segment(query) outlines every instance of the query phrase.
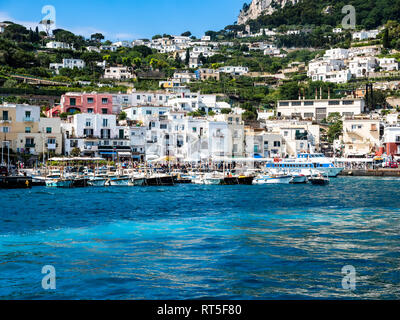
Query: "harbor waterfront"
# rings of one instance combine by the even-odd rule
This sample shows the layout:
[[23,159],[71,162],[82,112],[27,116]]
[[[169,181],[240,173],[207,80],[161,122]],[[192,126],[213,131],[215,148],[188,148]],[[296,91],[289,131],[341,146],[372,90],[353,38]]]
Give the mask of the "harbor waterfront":
[[[0,214],[0,299],[279,299],[398,299],[400,295],[399,285],[400,241],[398,234],[400,223],[400,178],[338,177],[325,186],[287,184],[283,185],[178,185],[172,186],[65,189],[40,187],[24,190],[0,190],[2,202]],[[57,289],[48,291],[43,290],[41,269],[46,265],[54,266],[57,273]],[[342,288],[342,268],[349,265],[354,266],[357,275],[356,290],[350,291]]]

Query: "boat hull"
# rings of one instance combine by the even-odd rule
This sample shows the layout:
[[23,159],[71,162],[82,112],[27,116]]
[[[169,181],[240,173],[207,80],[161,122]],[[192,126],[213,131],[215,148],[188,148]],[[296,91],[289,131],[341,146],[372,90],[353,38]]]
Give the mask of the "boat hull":
[[115,179],[111,179],[108,181],[108,185],[111,186],[129,186],[130,184],[130,179],[128,178],[123,178],[119,179],[117,178]]
[[10,176],[6,176],[4,177],[0,177],[0,189],[28,189],[32,188],[32,178],[30,177],[23,177],[15,176],[17,177]]
[[293,176],[291,180],[290,181],[291,184],[303,184],[308,182],[307,177],[302,175],[297,175],[299,176]]
[[173,186],[174,184],[174,178],[171,176],[166,176],[162,177],[158,177],[146,178],[145,186]]
[[224,178],[222,183],[226,185],[252,185],[253,183],[254,177],[227,177],[225,178]]
[[106,179],[92,179],[88,181],[88,185],[90,186],[97,187],[104,187],[106,182]]
[[47,180],[46,183],[46,187],[64,188],[71,188],[73,183],[73,180]]

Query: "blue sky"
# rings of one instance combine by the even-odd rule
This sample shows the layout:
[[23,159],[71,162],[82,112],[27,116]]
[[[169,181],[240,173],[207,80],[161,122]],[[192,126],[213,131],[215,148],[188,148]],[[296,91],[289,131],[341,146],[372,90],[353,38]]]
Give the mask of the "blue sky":
[[74,0],[0,0],[0,21],[9,20],[29,26],[33,26],[45,16],[42,12],[42,6],[51,5],[56,9],[56,26],[88,37],[91,33],[102,32],[109,40],[132,40],[138,38],[149,38],[158,33],[179,34],[185,31],[190,31],[197,36],[202,36],[206,30],[219,30],[236,21],[240,10],[246,0],[121,0],[82,0],[78,1]]

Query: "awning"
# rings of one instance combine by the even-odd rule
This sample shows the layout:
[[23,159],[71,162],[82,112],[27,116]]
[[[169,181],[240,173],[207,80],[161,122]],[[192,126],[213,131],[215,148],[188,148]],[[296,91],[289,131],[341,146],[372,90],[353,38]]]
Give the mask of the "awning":
[[149,161],[154,160],[160,158],[156,155],[147,155],[146,157],[146,161]]
[[123,157],[131,157],[131,153],[129,152],[118,152],[118,156]]
[[117,155],[117,153],[115,152],[100,152],[101,155]]

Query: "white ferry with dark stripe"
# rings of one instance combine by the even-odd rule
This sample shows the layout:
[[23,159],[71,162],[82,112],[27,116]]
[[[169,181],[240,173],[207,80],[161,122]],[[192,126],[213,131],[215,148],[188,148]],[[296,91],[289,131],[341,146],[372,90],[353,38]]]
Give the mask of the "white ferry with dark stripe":
[[327,158],[324,154],[320,153],[299,153],[296,158],[279,159],[277,158],[271,160],[267,162],[266,167],[268,169],[277,172],[285,172],[290,174],[297,173],[309,176],[314,172],[317,171],[321,172],[324,176],[336,177],[345,169],[341,167],[336,167],[331,160]]

